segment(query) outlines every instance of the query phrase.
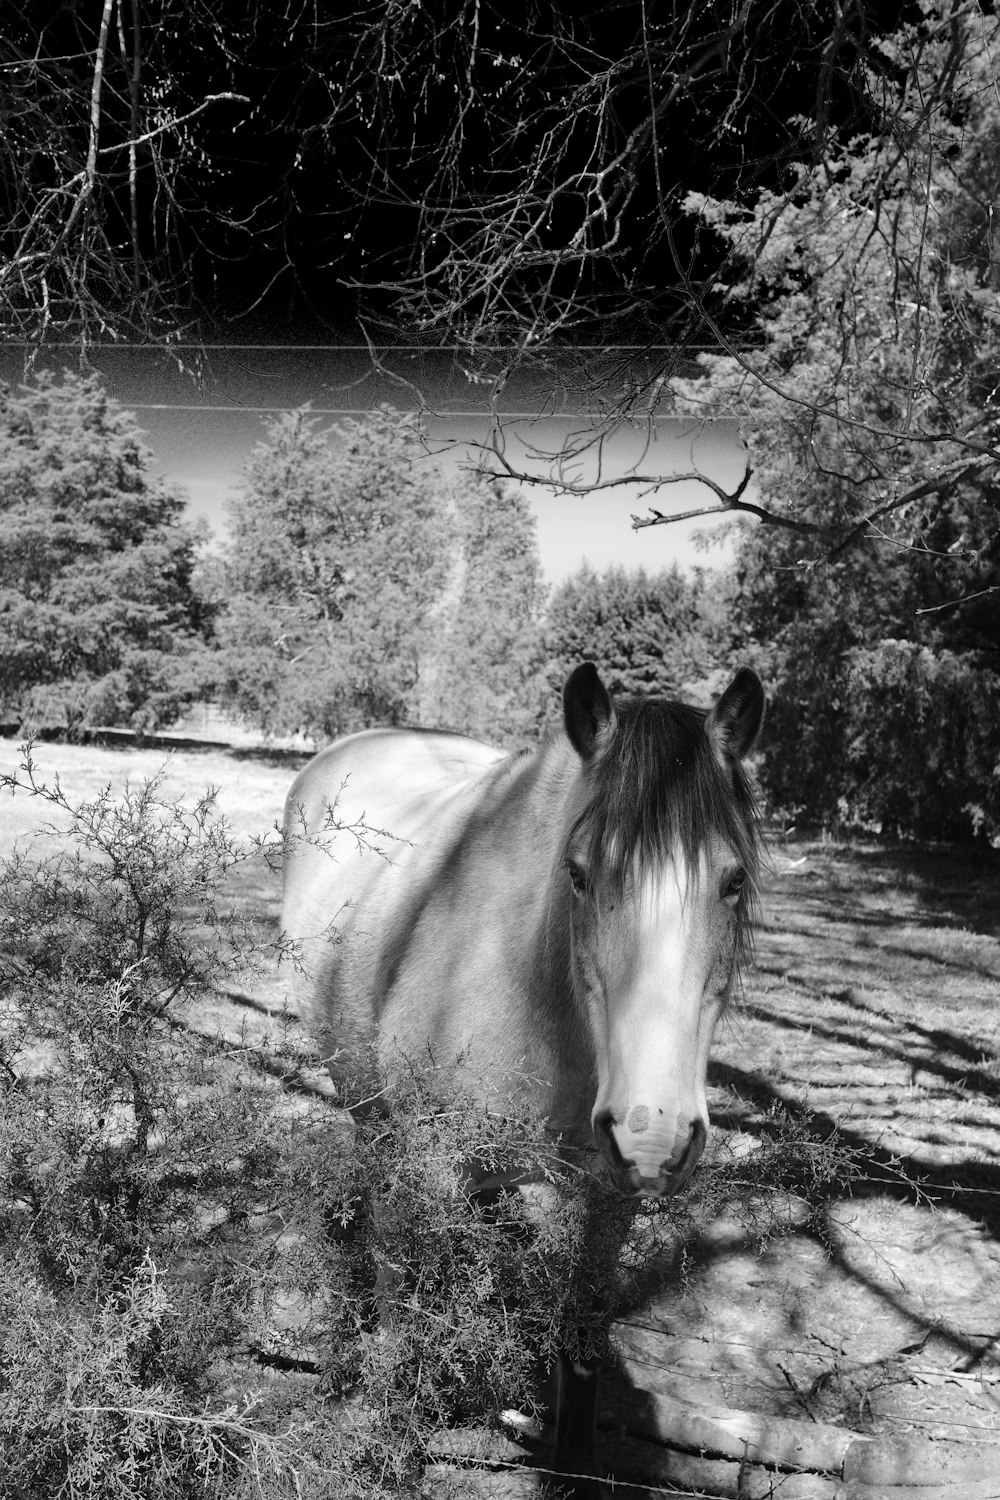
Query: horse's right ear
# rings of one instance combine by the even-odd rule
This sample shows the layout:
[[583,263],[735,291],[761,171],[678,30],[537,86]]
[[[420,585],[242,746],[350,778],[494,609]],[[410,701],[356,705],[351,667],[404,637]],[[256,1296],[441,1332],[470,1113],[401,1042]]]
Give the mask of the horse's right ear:
[[614,719],[613,704],[592,662],[584,662],[572,672],[565,685],[563,695],[565,729],[572,745],[582,760],[587,761],[592,758],[600,740]]

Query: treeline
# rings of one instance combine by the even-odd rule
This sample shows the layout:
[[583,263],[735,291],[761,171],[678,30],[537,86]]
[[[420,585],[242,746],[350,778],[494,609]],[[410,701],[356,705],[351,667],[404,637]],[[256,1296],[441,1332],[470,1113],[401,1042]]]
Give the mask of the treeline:
[[711,610],[703,608],[704,587],[673,570],[653,577],[585,568],[550,595],[543,581],[534,517],[518,489],[465,471],[447,475],[407,414],[383,408],[340,427],[334,444],[306,412],[288,413],[269,424],[229,505],[227,536],[215,542],[185,519],[184,500],[155,477],[135,419],[106,394],[97,378],[57,378],[45,375],[0,402],[2,557],[0,564],[0,713],[8,723],[117,726],[149,731],[169,725],[192,703],[209,699],[269,736],[300,733],[320,742],[369,725],[433,724],[514,746],[536,738],[554,711],[566,676],[581,659],[595,657],[617,689],[691,693],[713,670]]
[[96,377],[44,376],[0,399],[0,717],[24,725],[167,727],[195,703],[210,700],[268,735],[305,734],[318,742],[372,724],[433,724],[513,746],[535,739],[557,711],[562,682],[580,659],[596,660],[613,691],[661,693],[708,705],[735,666],[749,661],[766,680],[772,705],[760,772],[772,814],[797,824],[949,838],[1000,833],[1000,620],[995,539],[981,538],[975,597],[949,601],[948,551],[970,528],[958,493],[950,515],[939,507],[920,550],[856,548],[801,566],[795,532],[744,526],[733,539],[734,561],[724,569],[649,573],[585,566],[555,589],[545,589],[532,514],[519,491],[494,479],[446,470],[426,449],[410,416],[386,408],[341,426],[334,443],[305,412],[290,413],[269,424],[231,501],[227,536],[217,542],[185,518],[185,501],[156,477],[134,417],[108,396]]

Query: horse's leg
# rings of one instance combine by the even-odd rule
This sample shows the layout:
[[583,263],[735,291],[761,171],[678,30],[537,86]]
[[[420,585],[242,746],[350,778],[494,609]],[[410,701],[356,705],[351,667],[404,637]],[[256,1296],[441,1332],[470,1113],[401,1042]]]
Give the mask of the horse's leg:
[[556,1472],[568,1476],[564,1491],[582,1500],[598,1500],[602,1492],[596,1477],[599,1473],[596,1426],[600,1373],[600,1366],[596,1363],[586,1363],[565,1353],[559,1355],[556,1383],[555,1437],[552,1458],[552,1467]]
[[587,1189],[590,1194],[580,1260],[578,1296],[573,1299],[579,1324],[566,1329],[565,1346],[559,1356],[556,1373],[555,1435],[551,1468],[567,1477],[559,1488],[576,1500],[601,1500],[609,1493],[600,1481],[603,1471],[598,1455],[597,1418],[601,1368],[610,1351],[608,1340],[616,1306],[619,1256],[632,1214],[632,1204],[600,1183],[591,1182]]

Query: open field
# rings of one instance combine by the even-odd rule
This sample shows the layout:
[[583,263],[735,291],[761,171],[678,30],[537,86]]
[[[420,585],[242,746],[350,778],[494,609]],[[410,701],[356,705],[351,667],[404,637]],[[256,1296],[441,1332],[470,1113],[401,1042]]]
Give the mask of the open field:
[[[51,785],[56,776],[72,802],[92,797],[109,785],[116,790],[128,779],[149,778],[164,773],[166,791],[191,801],[210,788],[218,790],[217,805],[240,837],[266,834],[281,818],[285,793],[293,778],[296,761],[247,752],[226,753],[213,747],[201,751],[155,748],[107,748],[69,744],[38,743],[32,751],[39,780]],[[37,800],[20,795],[0,802],[0,852],[6,855],[15,839],[31,836],[48,815]],[[21,763],[20,744],[17,740],[0,738],[0,772],[13,774]]]
[[[921,1440],[936,1440],[942,1452],[967,1454],[975,1480],[954,1481],[953,1497],[1000,1495],[1000,859],[986,851],[850,848],[806,843],[775,846],[754,970],[715,1047],[710,1104],[723,1148],[742,1150],[773,1130],[775,1108],[800,1121],[817,1140],[831,1135],[858,1152],[863,1169],[850,1194],[826,1205],[820,1218],[797,1224],[795,1202],[782,1205],[786,1231],[760,1246],[734,1222],[721,1221],[688,1246],[683,1277],[654,1287],[620,1329],[623,1377],[609,1383],[608,1427],[662,1438],[666,1407],[689,1424],[722,1408],[751,1415],[761,1433],[785,1420],[820,1437],[835,1429],[877,1436],[883,1453],[899,1438],[899,1470],[858,1495],[903,1500]],[[167,785],[188,798],[217,785],[219,806],[240,835],[265,834],[278,817],[294,767],[251,758],[184,751],[166,762]],[[49,782],[56,771],[72,799],[164,767],[164,752],[46,745],[35,752],[40,778]],[[233,895],[277,923],[278,881],[259,860],[243,869]],[[37,826],[40,804],[22,795],[0,802],[0,855]],[[205,1007],[204,1025],[240,1030],[249,1012],[220,996]],[[732,1461],[714,1493],[752,1494]],[[0,740],[0,771],[16,768],[17,746]],[[834,1496],[818,1479],[812,1489],[775,1489],[774,1494]],[[277,977],[265,995],[279,999],[284,983]]]

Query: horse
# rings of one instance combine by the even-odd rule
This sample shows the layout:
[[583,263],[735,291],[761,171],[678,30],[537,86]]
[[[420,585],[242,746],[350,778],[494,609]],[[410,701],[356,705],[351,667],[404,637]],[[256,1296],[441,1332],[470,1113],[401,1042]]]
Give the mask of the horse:
[[[403,1058],[428,1058],[481,1090],[492,1080],[520,1079],[531,1110],[561,1140],[602,1160],[623,1195],[656,1198],[676,1193],[690,1177],[707,1142],[708,1120],[705,1082],[711,1041],[749,947],[762,857],[759,812],[746,762],[761,729],[765,694],[755,673],[742,668],[709,711],[654,696],[610,697],[593,662],[584,662],[565,681],[562,720],[534,749],[510,756],[470,738],[432,730],[375,728],[352,735],[322,750],[298,775],[287,798],[283,929],[300,949],[301,969],[335,1082],[372,1051],[386,1074]],[[560,1358],[553,1468],[562,1473],[596,1473],[596,1370]],[[361,823],[384,830],[381,857],[366,852],[356,830]],[[320,831],[339,827],[332,859]]]

